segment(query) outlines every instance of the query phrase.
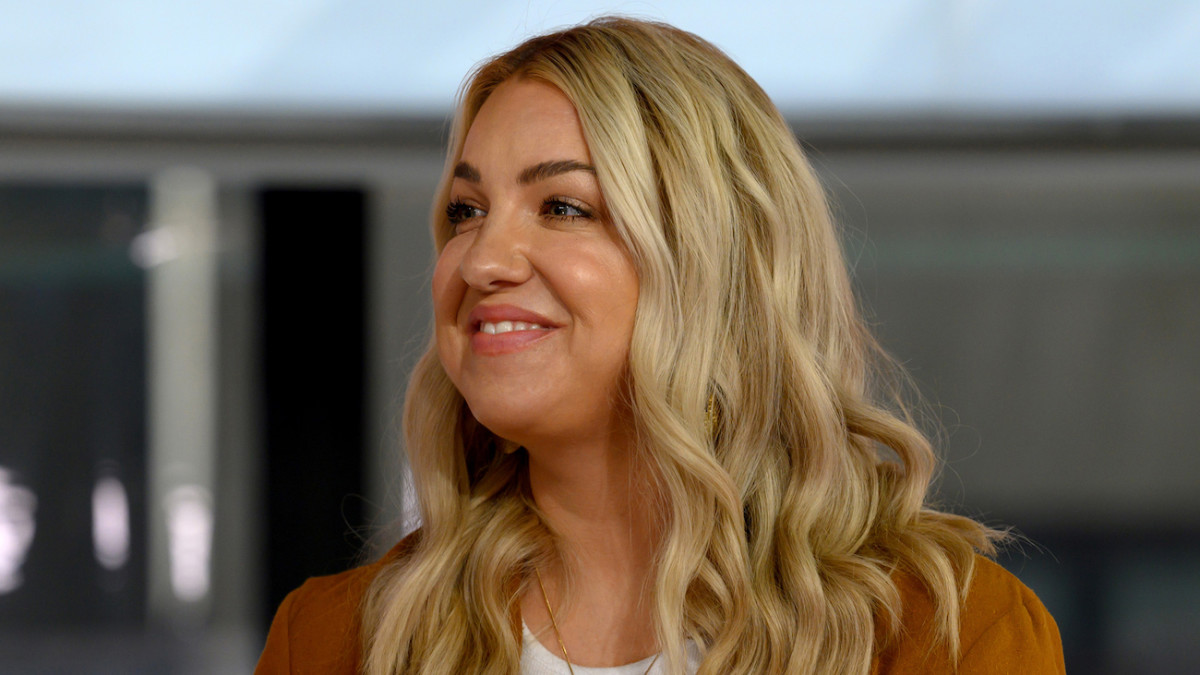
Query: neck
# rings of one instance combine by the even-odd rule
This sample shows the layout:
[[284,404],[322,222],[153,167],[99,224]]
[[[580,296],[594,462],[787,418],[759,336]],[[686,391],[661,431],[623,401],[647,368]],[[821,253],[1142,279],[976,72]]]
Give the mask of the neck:
[[[653,498],[649,471],[637,456],[632,443],[603,442],[539,447],[528,446],[530,484],[535,503],[559,538],[565,569],[556,565],[540,571],[564,641],[573,660],[579,665],[612,666],[636,661],[657,651],[653,637],[651,576],[662,529],[661,512]],[[536,583],[520,604],[527,621],[546,647],[558,651]],[[564,579],[571,579],[569,599],[565,594]]]
[[636,455],[633,443],[607,438],[599,442],[581,443],[544,449],[528,447],[530,484],[534,500],[553,530],[559,535],[565,559],[574,572],[587,572],[641,581],[649,569],[660,532],[660,510],[655,506],[649,472]]

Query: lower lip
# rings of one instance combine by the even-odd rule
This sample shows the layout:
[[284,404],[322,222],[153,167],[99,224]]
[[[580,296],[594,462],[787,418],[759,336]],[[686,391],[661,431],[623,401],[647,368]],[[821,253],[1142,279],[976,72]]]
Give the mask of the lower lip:
[[556,329],[539,329],[535,330],[520,330],[497,334],[490,334],[482,332],[475,332],[471,337],[471,347],[474,352],[481,355],[490,356],[508,354],[518,352],[530,347],[551,335]]

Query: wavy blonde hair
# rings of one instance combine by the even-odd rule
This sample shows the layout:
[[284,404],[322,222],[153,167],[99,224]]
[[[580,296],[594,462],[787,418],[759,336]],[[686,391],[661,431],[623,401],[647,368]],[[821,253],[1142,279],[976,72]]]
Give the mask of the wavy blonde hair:
[[[860,318],[824,193],[785,122],[762,89],[721,51],[696,36],[663,24],[609,17],[529,41],[481,65],[464,86],[451,137],[445,173],[432,212],[438,251],[449,237],[444,208],[467,130],[489,94],[509,78],[535,78],[556,85],[575,105],[615,227],[635,260],[640,287],[628,369],[628,394],[643,455],[657,479],[666,527],[652,583],[655,629],[670,672],[683,673],[685,637],[696,641],[704,653],[700,674],[867,673],[873,654],[898,633],[901,601],[891,574],[900,569],[923,582],[935,604],[937,632],[955,655],[958,619],[976,551],[991,552],[995,533],[971,520],[931,509],[925,504],[936,456],[902,407],[881,403],[882,375],[892,370]],[[524,452],[506,452],[508,443],[474,421],[431,347],[418,362],[407,393],[404,430],[423,523],[416,546],[377,575],[364,603],[364,673],[517,673],[522,640],[513,620],[530,572],[558,556],[554,537],[531,500]],[[705,409],[711,396],[718,416],[715,434],[709,434]]]

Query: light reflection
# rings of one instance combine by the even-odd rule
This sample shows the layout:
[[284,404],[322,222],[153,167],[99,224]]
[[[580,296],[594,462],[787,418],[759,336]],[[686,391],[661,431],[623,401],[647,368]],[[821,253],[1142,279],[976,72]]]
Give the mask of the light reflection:
[[25,487],[15,484],[9,471],[0,466],[0,595],[15,591],[23,582],[21,569],[33,540],[36,527],[35,522],[36,496],[33,491]]
[[210,585],[210,562],[212,539],[213,520],[211,496],[206,489],[195,485],[184,485],[172,489],[164,499],[167,517],[170,578],[172,589],[177,598],[186,602],[199,601],[207,595]]
[[130,523],[128,499],[124,486],[116,477],[106,476],[98,480],[92,493],[92,532],[96,559],[103,568],[110,570],[118,570],[128,561],[130,546]]
[[156,228],[142,232],[135,236],[130,245],[130,255],[134,263],[143,268],[149,268],[169,262],[181,256],[181,246],[178,238],[175,229],[169,226],[161,226]]

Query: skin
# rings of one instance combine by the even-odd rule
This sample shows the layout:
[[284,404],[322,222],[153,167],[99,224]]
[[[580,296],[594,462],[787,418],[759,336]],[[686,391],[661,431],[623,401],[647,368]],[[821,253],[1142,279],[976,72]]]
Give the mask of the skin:
[[[571,603],[561,603],[567,569],[540,570],[562,637],[574,664],[613,667],[655,654],[647,580],[661,527],[654,508],[645,501],[644,468],[637,463],[629,411],[620,398],[639,292],[635,265],[610,222],[576,110],[560,89],[539,80],[516,79],[501,84],[486,101],[469,130],[451,188],[449,213],[456,232],[441,251],[432,282],[438,357],[477,420],[497,434],[527,448],[532,496],[560,539],[572,580]],[[536,581],[521,598],[522,617],[550,652],[562,654]],[[540,325],[496,336],[483,333],[481,320],[495,323],[509,318]]]

